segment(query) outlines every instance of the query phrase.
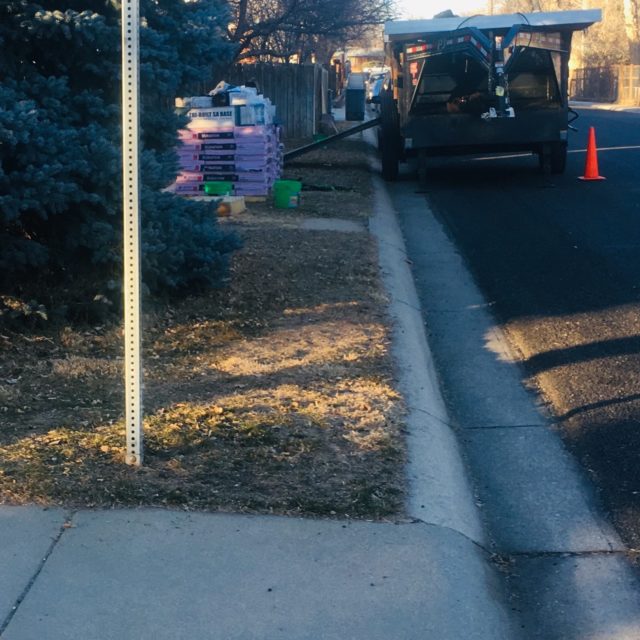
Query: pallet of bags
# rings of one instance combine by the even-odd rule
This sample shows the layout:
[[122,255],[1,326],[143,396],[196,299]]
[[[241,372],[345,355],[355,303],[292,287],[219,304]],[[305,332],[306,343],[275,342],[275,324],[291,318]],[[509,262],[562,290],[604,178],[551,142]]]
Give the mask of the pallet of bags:
[[175,183],[175,192],[189,195],[202,193],[204,182],[231,181],[234,185],[234,192],[249,192],[253,195],[268,195],[275,180],[281,175],[283,154],[281,141],[281,128],[273,123],[276,108],[253,87],[231,87],[221,84],[210,95],[178,99],[175,105],[185,112],[189,120],[185,128],[179,131],[179,145],[177,152],[180,171]]

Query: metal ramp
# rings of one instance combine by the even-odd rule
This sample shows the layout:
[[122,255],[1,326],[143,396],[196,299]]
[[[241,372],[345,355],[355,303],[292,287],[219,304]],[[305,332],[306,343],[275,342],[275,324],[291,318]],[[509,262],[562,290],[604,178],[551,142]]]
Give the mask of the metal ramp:
[[380,118],[374,118],[346,130],[330,136],[326,138],[292,150],[284,154],[284,163],[288,162],[302,155],[336,141],[350,136],[354,134],[379,125],[381,120]]

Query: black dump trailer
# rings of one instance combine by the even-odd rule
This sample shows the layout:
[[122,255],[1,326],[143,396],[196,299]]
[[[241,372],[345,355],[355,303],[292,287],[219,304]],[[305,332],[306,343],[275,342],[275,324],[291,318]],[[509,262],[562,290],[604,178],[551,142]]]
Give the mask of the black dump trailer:
[[428,156],[510,151],[531,151],[539,156],[544,172],[562,173],[565,169],[569,120],[568,85],[572,32],[585,29],[601,19],[601,10],[569,11],[503,15],[437,18],[430,20],[393,21],[385,24],[385,42],[386,62],[392,71],[380,96],[380,117],[379,144],[382,155],[382,170],[384,179],[393,180],[397,177],[399,162],[416,155],[423,161]]

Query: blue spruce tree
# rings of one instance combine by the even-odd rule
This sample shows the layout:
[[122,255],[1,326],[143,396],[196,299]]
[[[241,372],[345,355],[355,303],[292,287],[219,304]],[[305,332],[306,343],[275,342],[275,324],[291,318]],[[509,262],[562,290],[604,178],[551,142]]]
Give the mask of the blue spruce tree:
[[[96,285],[79,294],[90,296],[106,292],[108,282],[119,282],[121,255],[120,72],[120,3],[116,0],[43,0],[37,4],[22,0],[5,0],[0,6],[0,43],[3,53],[0,59],[0,272],[4,290],[27,290],[26,282],[40,281],[62,284],[83,275]],[[221,28],[227,23],[226,5],[216,0],[164,0],[160,2],[144,0],[141,5],[142,166],[143,280],[152,293],[164,291],[180,292],[195,286],[215,286],[223,280],[229,255],[238,245],[237,239],[219,230],[209,205],[190,202],[160,191],[174,179],[176,132],[181,123],[173,110],[174,96],[187,94],[195,85],[215,84],[214,67],[224,68],[232,53]]]

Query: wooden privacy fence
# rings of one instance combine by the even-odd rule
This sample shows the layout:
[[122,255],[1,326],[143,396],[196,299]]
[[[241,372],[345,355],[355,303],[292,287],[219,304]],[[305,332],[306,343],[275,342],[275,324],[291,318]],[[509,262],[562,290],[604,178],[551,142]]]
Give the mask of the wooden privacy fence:
[[617,76],[615,67],[591,67],[573,70],[570,81],[570,96],[572,99],[607,102],[615,102],[617,98]]
[[632,104],[640,106],[640,65],[620,65],[618,68],[618,101],[627,104]]
[[236,85],[244,84],[249,81],[255,81],[260,91],[276,105],[276,113],[278,121],[283,126],[285,138],[307,138],[316,133],[321,116],[329,110],[328,91],[328,71],[318,64],[293,64],[259,63],[236,65],[230,68],[224,79],[228,83]]
[[593,67],[581,69],[575,69],[572,73],[570,88],[570,95],[571,99],[611,102],[633,105],[640,105],[640,65],[614,65],[606,67]]

